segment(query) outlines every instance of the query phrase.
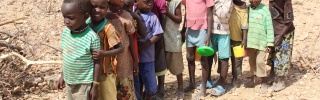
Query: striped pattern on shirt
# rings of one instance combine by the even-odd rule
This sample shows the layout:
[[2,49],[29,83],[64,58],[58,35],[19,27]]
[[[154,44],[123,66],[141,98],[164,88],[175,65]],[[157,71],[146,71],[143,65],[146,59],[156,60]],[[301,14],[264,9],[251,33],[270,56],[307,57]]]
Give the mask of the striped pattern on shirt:
[[93,80],[94,64],[93,59],[91,54],[91,50],[99,50],[100,48],[100,42],[99,38],[95,32],[88,26],[88,27],[85,32],[84,32],[80,34],[71,34],[71,32],[66,26],[64,29],[62,35],[61,47],[63,51],[62,53],[63,55],[63,70],[64,80],[65,80],[67,84],[80,84],[91,83]]
[[261,4],[254,8],[252,8],[249,4],[248,10],[249,8],[249,23],[248,21],[249,26],[247,38],[247,48],[252,48],[260,50],[266,50],[266,46],[273,46],[274,38],[274,32],[271,15],[269,9],[263,4]]

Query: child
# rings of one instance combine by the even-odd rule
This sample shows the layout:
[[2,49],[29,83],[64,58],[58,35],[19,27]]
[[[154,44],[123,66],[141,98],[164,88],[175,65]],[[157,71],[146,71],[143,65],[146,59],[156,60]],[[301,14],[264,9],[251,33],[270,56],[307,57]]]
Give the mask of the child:
[[[285,76],[287,73],[289,69],[291,64],[290,63],[292,55],[294,32],[295,28],[293,24],[294,17],[293,15],[292,0],[269,0],[270,11],[273,19],[273,23],[275,38],[274,43],[275,47],[271,54],[268,56],[272,56],[274,57],[269,57],[271,61],[272,62],[273,62],[270,74],[274,76],[274,74],[276,74],[278,81],[276,84],[271,87],[274,91],[279,91],[285,88]],[[268,76],[271,77],[273,76]]]
[[[214,4],[214,0],[185,0],[186,8],[186,27],[188,28],[186,38],[187,56],[189,73],[190,77],[190,83],[188,87],[184,90],[187,92],[192,90],[195,89],[195,57],[196,47],[198,46],[209,45],[207,44],[209,43],[204,41],[210,39],[205,39],[207,35],[207,34],[211,34],[211,32],[212,26],[211,26],[213,18],[212,13],[212,9]],[[209,71],[208,59],[204,56],[201,57],[201,62],[203,67],[202,72],[202,80],[207,80]],[[195,99],[198,99],[205,95],[206,89],[201,89],[199,93],[195,96]],[[205,88],[206,85],[201,86]],[[201,82],[203,83],[201,84],[207,84],[205,83]]]
[[[155,71],[157,76],[158,82],[158,96],[162,99],[164,98],[165,90],[164,92],[164,87],[165,75],[167,71],[166,59],[165,55],[164,44],[163,36],[161,34],[161,37],[159,41],[155,44]],[[152,9],[151,11],[157,16],[159,20],[163,30],[165,30],[166,16],[166,0],[154,0],[154,4]]]
[[249,16],[248,14],[249,20],[249,28],[247,38],[247,51],[249,58],[249,62],[250,68],[251,78],[250,82],[246,83],[245,85],[250,87],[254,86],[255,82],[255,76],[260,77],[261,77],[262,81],[261,86],[261,92],[263,93],[267,92],[266,76],[266,64],[265,66],[266,54],[268,52],[270,52],[270,47],[273,46],[274,36],[274,32],[272,24],[272,21],[269,9],[263,4],[261,4],[261,0],[250,0],[250,4],[248,8],[249,10]]
[[[231,55],[230,52],[230,35],[229,24],[228,22],[230,18],[233,6],[232,0],[214,0],[215,4],[213,8],[213,20],[212,25],[213,25],[212,29],[212,33],[207,35],[211,40],[208,41],[211,42],[212,48],[216,51],[218,52],[219,63],[218,66],[218,73],[220,73],[220,76],[218,85],[211,90],[211,94],[215,96],[223,95],[226,91],[224,87],[226,84],[228,69],[228,61]],[[207,81],[202,79],[203,83]],[[211,74],[207,75],[210,76],[210,75]],[[209,72],[211,71],[210,69]]]
[[64,82],[66,82],[66,93],[68,100],[86,100],[89,98],[95,100],[97,96],[98,85],[100,84],[100,70],[101,72],[100,60],[95,57],[93,61],[93,57],[91,54],[91,50],[100,50],[100,42],[99,38],[95,32],[86,24],[86,19],[89,17],[92,6],[89,0],[64,0],[61,9],[62,14],[64,18],[64,23],[66,26],[63,31],[62,36],[61,47],[63,51],[63,70],[60,78],[57,84],[57,88],[60,90],[63,89]]
[[157,97],[158,96],[154,96],[157,92],[157,87],[155,71],[155,45],[154,45],[160,38],[160,34],[164,33],[163,32],[162,28],[158,19],[156,15],[153,13],[151,11],[153,4],[153,0],[138,0],[137,2],[137,6],[140,12],[141,12],[140,16],[145,25],[147,32],[147,37],[145,38],[138,37],[139,49],[139,55],[140,59],[139,68],[139,76],[135,76],[135,81],[134,86],[135,84],[136,95],[139,100],[141,99],[140,96],[140,85],[142,82],[145,86],[146,96],[147,97],[142,99],[150,100],[152,96],[153,97]]
[[[109,0],[109,11],[111,11],[107,13],[106,17],[115,28],[116,30],[119,34],[121,39],[121,43],[123,44],[124,49],[123,53],[119,54],[117,57],[117,64],[118,64],[116,69],[117,71],[117,99],[123,99],[128,100],[135,99],[133,83],[133,72],[137,73],[138,71],[138,61],[134,47],[133,36],[131,35],[135,32],[135,28],[133,23],[133,19],[130,14],[129,12],[122,10],[122,8],[124,4],[122,0]],[[134,60],[133,64],[132,62],[132,57]]]
[[106,99],[116,100],[117,98],[116,89],[116,58],[118,54],[122,53],[123,49],[122,45],[121,45],[119,36],[117,32],[114,27],[110,24],[106,18],[105,18],[108,7],[108,1],[106,0],[91,0],[91,3],[93,7],[91,14],[91,19],[86,20],[89,24],[98,35],[100,37],[100,41],[102,50],[99,50],[93,51],[93,56],[96,57],[103,59],[102,61],[102,65],[103,73],[100,78],[101,82],[98,93],[99,93],[98,99],[101,100],[108,100]]
[[245,2],[244,2],[240,0],[233,0],[233,8],[229,21],[230,34],[231,44],[231,52],[232,74],[233,78],[232,81],[233,85],[233,89],[237,88],[239,84],[238,80],[238,76],[241,76],[242,74],[242,65],[243,57],[237,58],[232,54],[234,54],[233,47],[240,46],[246,47],[246,42],[248,27],[248,10]]
[[184,95],[183,84],[183,80],[182,73],[184,69],[182,52],[181,41],[182,36],[181,35],[179,31],[180,24],[182,20],[181,9],[181,0],[167,0],[169,4],[168,6],[167,4],[167,9],[166,13],[167,17],[166,26],[164,34],[164,38],[166,55],[166,64],[168,69],[172,74],[177,76],[178,85],[177,94],[178,99],[183,99]]

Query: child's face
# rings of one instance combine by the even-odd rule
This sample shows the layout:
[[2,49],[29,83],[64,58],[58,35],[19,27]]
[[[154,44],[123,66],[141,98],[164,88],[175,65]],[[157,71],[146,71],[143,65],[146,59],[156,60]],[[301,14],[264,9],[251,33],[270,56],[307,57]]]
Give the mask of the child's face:
[[109,0],[110,4],[114,5],[114,6],[122,8],[124,5],[124,4],[123,0]]
[[132,0],[124,0],[124,5],[123,9],[129,12],[130,12],[134,11],[131,9],[133,9],[134,1]]
[[79,28],[83,25],[87,24],[85,23],[86,19],[90,16],[89,15],[88,13],[83,14],[79,12],[76,8],[76,3],[63,3],[61,9],[62,14],[64,18],[64,22],[65,26],[67,26],[71,31],[75,31],[80,30]]
[[150,12],[153,6],[153,0],[138,0],[137,5],[137,6],[141,12]]
[[90,15],[92,19],[92,20],[99,21],[103,20],[103,19],[106,15],[107,10],[108,8],[108,4],[107,0],[91,0],[92,7],[93,5],[92,11]]
[[252,7],[257,7],[261,2],[261,0],[249,0]]

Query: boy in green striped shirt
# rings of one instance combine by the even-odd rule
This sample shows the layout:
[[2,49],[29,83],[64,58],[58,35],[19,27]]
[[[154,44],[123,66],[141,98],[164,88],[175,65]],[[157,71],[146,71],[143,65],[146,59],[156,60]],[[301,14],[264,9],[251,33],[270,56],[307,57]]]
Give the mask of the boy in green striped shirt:
[[249,58],[251,81],[245,84],[246,86],[250,87],[254,86],[255,82],[255,77],[261,77],[262,81],[261,86],[261,92],[263,93],[267,92],[267,88],[266,79],[267,76],[266,71],[266,64],[265,66],[266,58],[266,54],[270,52],[270,47],[274,45],[273,43],[274,39],[274,32],[271,15],[269,9],[263,4],[261,4],[261,0],[250,0],[250,4],[248,8],[249,10],[248,15],[249,13],[249,23],[248,21],[249,27],[247,37],[247,51]]
[[89,0],[64,0],[61,9],[62,14],[64,18],[64,23],[66,27],[63,30],[61,42],[61,47],[63,51],[62,53],[63,57],[63,70],[60,77],[57,86],[60,91],[63,87],[65,81],[66,83],[66,93],[68,100],[86,100],[88,99],[93,100],[97,100],[97,88],[100,83],[99,79],[101,73],[100,60],[93,60],[93,57],[91,53],[92,50],[100,50],[100,42],[99,38],[95,32],[86,24],[86,20],[89,16],[92,6]]

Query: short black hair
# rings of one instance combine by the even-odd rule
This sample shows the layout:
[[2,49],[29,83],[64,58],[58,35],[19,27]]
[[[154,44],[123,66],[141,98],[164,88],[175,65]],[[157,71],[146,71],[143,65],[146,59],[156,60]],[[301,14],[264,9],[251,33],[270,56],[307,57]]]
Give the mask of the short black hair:
[[92,5],[90,0],[63,0],[63,3],[76,3],[76,7],[77,5],[76,9],[80,12],[79,13],[83,14],[88,13],[90,13],[92,8]]

